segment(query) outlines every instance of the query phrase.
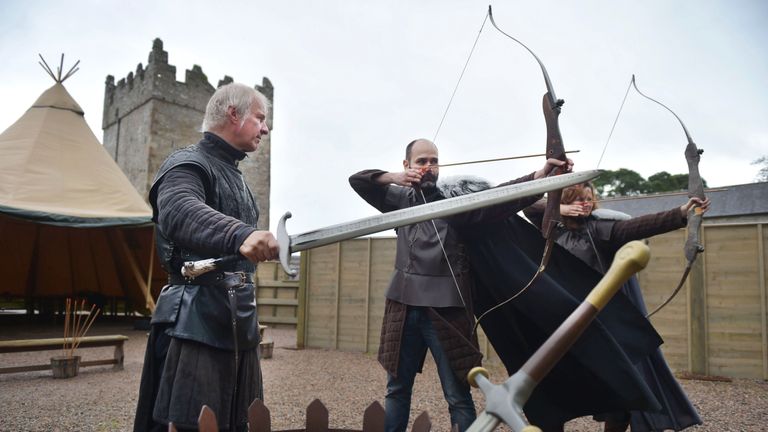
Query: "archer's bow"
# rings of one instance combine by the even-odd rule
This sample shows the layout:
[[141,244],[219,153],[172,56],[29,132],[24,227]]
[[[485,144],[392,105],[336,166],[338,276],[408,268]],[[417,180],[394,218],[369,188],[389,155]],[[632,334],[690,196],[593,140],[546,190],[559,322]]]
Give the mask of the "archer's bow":
[[[702,212],[699,205],[695,205],[688,211],[687,226],[687,239],[684,248],[684,252],[687,262],[684,272],[677,286],[671,295],[655,309],[647,314],[648,318],[668,304],[679,292],[686,280],[698,255],[705,250],[700,241],[700,229],[702,222]],[[685,151],[685,157],[687,162],[689,174],[688,179],[688,198],[695,197],[705,200],[704,188],[698,167],[702,150],[698,149],[691,137],[686,127],[678,115],[667,106],[641,92],[637,87],[634,74],[631,83],[637,92],[642,96],[656,103],[672,113],[682,126],[688,142]]]
[[[501,33],[524,47],[536,60],[542,71],[547,91],[543,97],[542,106],[547,129],[546,158],[555,158],[562,161],[567,161],[558,121],[561,108],[564,103],[563,99],[557,99],[547,71],[544,65],[535,53],[523,43],[500,29],[495,22],[492,13],[492,9],[489,4],[488,16],[492,25]],[[540,265],[533,277],[524,287],[511,297],[489,309],[478,318],[475,327],[479,324],[480,320],[489,313],[503,306],[527,290],[545,269],[550,257],[555,235],[555,229],[561,221],[560,205],[562,190],[556,190],[547,193],[547,204],[541,227],[542,234],[546,240],[545,246]],[[549,175],[559,174],[559,169],[555,167]]]

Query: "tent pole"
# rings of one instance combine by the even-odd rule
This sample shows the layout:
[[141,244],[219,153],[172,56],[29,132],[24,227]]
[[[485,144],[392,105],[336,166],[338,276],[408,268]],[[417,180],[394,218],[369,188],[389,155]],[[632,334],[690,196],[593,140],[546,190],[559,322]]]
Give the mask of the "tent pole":
[[129,249],[126,243],[124,234],[121,228],[115,232],[119,238],[123,253],[130,267],[131,272],[140,288],[144,293],[147,307],[154,313],[155,306],[148,289],[148,287],[145,281],[141,276],[140,268],[135,258]]

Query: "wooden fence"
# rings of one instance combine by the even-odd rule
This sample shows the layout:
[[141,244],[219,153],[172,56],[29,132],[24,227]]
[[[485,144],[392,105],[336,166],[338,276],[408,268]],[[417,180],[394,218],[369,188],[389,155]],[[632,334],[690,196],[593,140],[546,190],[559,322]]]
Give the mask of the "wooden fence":
[[[668,361],[674,369],[709,375],[768,379],[768,299],[766,294],[768,230],[765,223],[742,224],[709,224],[703,226],[702,242],[706,249],[694,265],[685,288],[673,302],[652,317],[652,322],[665,339],[663,350]],[[685,263],[681,250],[685,234],[684,229],[651,239],[652,257],[650,265],[639,277],[647,305],[652,309],[671,293],[680,277]]]
[[[684,288],[672,302],[651,318],[652,322],[665,340],[662,349],[673,370],[688,371],[698,374],[768,379],[768,295],[766,291],[768,259],[768,230],[765,223],[731,224],[710,224],[703,225],[702,240],[707,250],[698,257]],[[395,238],[356,239],[303,252],[301,260],[297,337],[297,346],[373,353],[377,352],[384,307],[384,294],[394,266]],[[682,229],[650,239],[652,257],[648,267],[639,276],[647,306],[651,310],[671,294],[681,277],[685,264],[682,249],[686,233]],[[484,335],[480,333],[481,348],[487,359],[494,362],[497,358]]]
[[[329,427],[329,412],[320,400],[316,399],[307,406],[305,428],[285,430],[280,432],[297,432],[301,431],[314,432],[342,432],[346,431],[379,432],[384,432],[384,408],[377,402],[373,402],[364,412],[362,423],[362,429],[338,429]],[[261,400],[255,400],[250,406],[248,412],[248,431],[253,432],[271,432],[271,423],[270,412]],[[218,432],[218,425],[215,413],[207,406],[203,406],[198,421],[198,428],[200,432]],[[431,428],[431,422],[427,413],[423,411],[414,421],[411,432],[428,432]],[[174,424],[169,424],[169,432],[177,432]]]
[[266,262],[258,264],[256,277],[257,303],[257,309],[260,323],[269,325],[274,328],[285,327],[295,327],[297,323],[299,281],[286,275],[278,262]]
[[[373,353],[377,352],[385,301],[385,292],[390,280],[394,264],[396,243],[393,237],[379,238],[356,239],[302,252],[299,295],[300,300],[297,342],[297,347],[320,348]],[[478,333],[481,349],[486,357],[492,359],[496,356],[480,328]]]

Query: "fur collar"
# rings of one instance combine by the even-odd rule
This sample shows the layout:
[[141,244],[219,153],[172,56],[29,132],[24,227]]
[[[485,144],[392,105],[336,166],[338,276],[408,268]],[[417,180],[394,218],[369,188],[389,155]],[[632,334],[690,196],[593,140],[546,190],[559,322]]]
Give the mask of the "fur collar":
[[596,219],[605,220],[625,220],[632,219],[630,215],[619,211],[603,208],[598,208],[593,211],[592,214]]
[[494,186],[487,180],[477,176],[462,175],[464,176],[452,176],[445,178],[438,178],[437,187],[442,194],[447,198],[454,197],[470,193],[478,192],[484,190],[489,189]]

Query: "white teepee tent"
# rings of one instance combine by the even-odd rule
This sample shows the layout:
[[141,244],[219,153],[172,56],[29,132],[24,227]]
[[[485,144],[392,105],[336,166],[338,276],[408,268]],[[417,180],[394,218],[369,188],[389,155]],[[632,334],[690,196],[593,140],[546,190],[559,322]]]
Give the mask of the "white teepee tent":
[[154,309],[154,303],[150,292],[153,255],[151,210],[102,146],[85,121],[83,111],[61,83],[75,71],[75,66],[62,78],[61,69],[56,77],[45,64],[46,71],[56,80],[18,120],[0,135],[0,272],[3,276],[0,286],[0,296],[32,300],[84,296],[124,299],[136,309]]

